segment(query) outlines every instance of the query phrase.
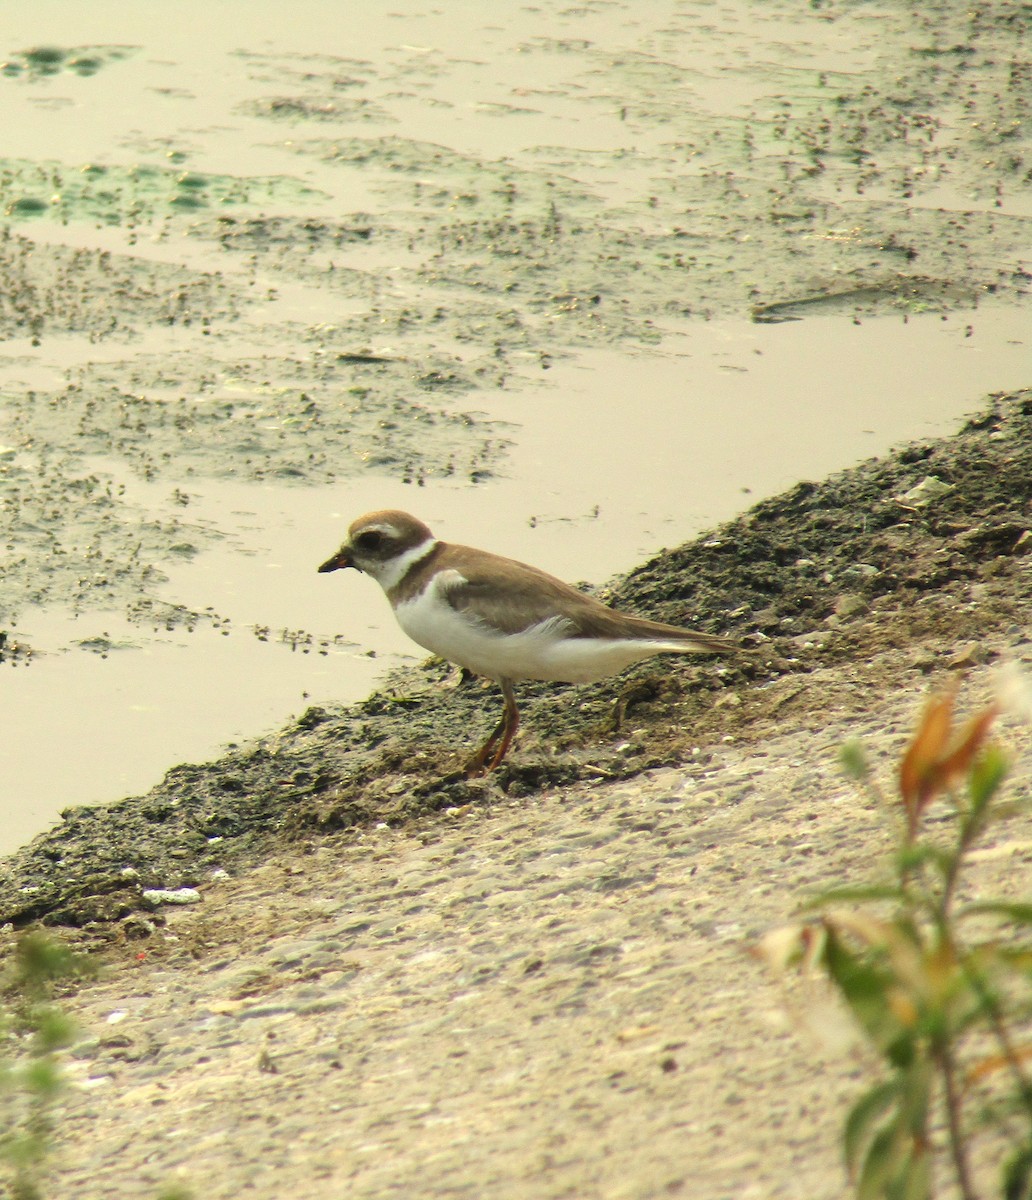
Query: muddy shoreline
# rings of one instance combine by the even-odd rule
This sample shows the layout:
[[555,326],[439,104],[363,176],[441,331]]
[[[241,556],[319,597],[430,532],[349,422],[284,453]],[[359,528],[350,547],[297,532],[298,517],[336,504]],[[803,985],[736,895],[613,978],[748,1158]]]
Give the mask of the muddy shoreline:
[[[1032,390],[991,398],[955,437],[922,443],[767,501],[701,540],[656,558],[606,590],[625,604],[750,636],[762,651],[742,673],[697,666],[631,673],[606,687],[538,690],[525,707],[524,738],[496,780],[470,785],[455,772],[466,743],[491,719],[495,696],[433,664],[403,673],[364,703],[342,711],[311,711],[295,727],[208,765],[175,768],[149,795],[68,815],[62,827],[8,861],[2,913],[16,925],[37,918],[101,952],[103,975],[62,998],[84,1032],[66,1059],[72,1083],[56,1109],[61,1138],[51,1181],[61,1193],[125,1200],[173,1186],[217,1199],[302,1193],[309,1200],[449,1192],[466,1198],[595,1195],[628,1200],[679,1194],[836,1200],[848,1191],[839,1148],[842,1117],[871,1069],[831,1005],[777,985],[745,951],[818,887],[869,878],[890,846],[886,813],[841,778],[836,750],[857,736],[887,781],[929,689],[960,680],[965,709],[993,697],[1004,663],[1032,673],[1032,559],[1029,528],[1032,470]],[[1024,817],[999,825],[971,860],[970,894],[1022,896],[1032,885],[1032,839]],[[1016,800],[1031,795],[1032,727],[1011,713],[999,721]],[[143,894],[146,888],[194,888],[186,905]],[[979,1142],[978,1177],[994,1180],[998,1156]]]
[[[0,631],[6,634],[2,721],[14,731],[1,758],[12,812],[5,851],[47,824],[62,806],[144,790],[173,762],[196,761],[329,697],[356,700],[370,685],[368,618],[335,588],[306,588],[308,540],[332,542],[355,513],[386,503],[418,510],[452,536],[594,581],[741,509],[742,494],[768,495],[925,429],[940,434],[985,392],[1026,386],[1030,76],[1021,22],[1008,2],[931,6],[767,3],[547,6],[460,18],[456,9],[367,8],[336,46],[326,0],[289,15],[262,0],[248,29],[203,4],[165,31],[124,0],[93,9],[13,13],[0,81],[12,131],[1,180],[0,419]],[[599,442],[568,472],[563,449],[587,421]],[[319,779],[286,779],[301,805],[320,790]],[[53,725],[76,751],[52,755]],[[708,615],[723,628],[727,604]]]
[[912,681],[983,665],[989,635],[1026,629],[1032,601],[1032,391],[991,397],[956,436],[902,447],[896,453],[764,501],[733,522],[651,561],[600,591],[606,600],[632,611],[739,637],[754,652],[742,662],[643,665],[614,681],[579,688],[530,684],[522,687],[523,729],[513,760],[487,781],[466,781],[459,770],[468,745],[492,719],[497,698],[490,687],[435,661],[395,674],[385,688],[347,709],[311,708],[294,725],[209,763],[174,767],[151,792],[106,806],[68,809],[59,825],[7,860],[0,886],[0,920],[17,927],[33,921],[78,927],[116,940],[154,908],[145,891],[205,886],[215,875],[244,873],[277,845],[289,845],[330,831],[403,824],[442,811],[521,800],[546,788],[594,780],[624,780],[658,767],[696,760],[716,743],[756,743],[787,723],[819,725],[823,701],[807,683],[815,670],[849,671],[846,704],[866,712],[875,697]]

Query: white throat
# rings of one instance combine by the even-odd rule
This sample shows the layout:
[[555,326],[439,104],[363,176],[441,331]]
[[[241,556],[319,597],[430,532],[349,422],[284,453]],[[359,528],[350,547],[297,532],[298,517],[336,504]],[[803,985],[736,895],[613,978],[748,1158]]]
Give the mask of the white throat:
[[431,538],[405,551],[396,557],[377,566],[375,571],[369,571],[386,593],[398,585],[412,566],[426,557],[438,544],[437,539]]

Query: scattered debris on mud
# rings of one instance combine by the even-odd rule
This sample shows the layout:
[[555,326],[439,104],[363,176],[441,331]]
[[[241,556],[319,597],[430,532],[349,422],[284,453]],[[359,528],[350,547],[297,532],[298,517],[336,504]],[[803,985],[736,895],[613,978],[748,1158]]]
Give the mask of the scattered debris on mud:
[[626,778],[656,766],[691,760],[722,739],[757,741],[788,722],[819,728],[828,695],[807,685],[808,674],[823,667],[847,668],[836,703],[862,712],[907,677],[962,670],[986,661],[985,639],[993,632],[1025,628],[1032,604],[1032,391],[997,396],[955,436],[908,446],[817,483],[802,483],[694,542],[657,557],[600,593],[618,607],[740,638],[752,652],[737,660],[651,663],[599,684],[577,687],[527,683],[521,689],[524,724],[511,760],[487,780],[466,781],[461,771],[465,751],[494,718],[497,698],[490,686],[436,662],[395,674],[385,688],[344,712],[312,708],[294,726],[210,764],[176,766],[151,793],[104,807],[69,809],[61,824],[9,859],[0,890],[0,919],[18,925],[35,920],[76,926],[124,921],[147,906],[145,890],[196,887],[217,871],[243,871],[279,840],[308,838],[320,830],[402,823],[441,810],[524,796],[544,787],[581,780]]

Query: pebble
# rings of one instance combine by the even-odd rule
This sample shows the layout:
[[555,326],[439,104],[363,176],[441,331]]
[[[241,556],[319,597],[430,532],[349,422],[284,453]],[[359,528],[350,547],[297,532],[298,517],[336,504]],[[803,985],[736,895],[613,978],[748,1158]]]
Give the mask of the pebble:
[[969,669],[974,666],[983,664],[988,661],[989,655],[987,648],[977,643],[969,643],[957,651],[948,661],[948,667],[953,670]]
[[854,616],[865,611],[867,607],[866,601],[860,596],[854,594],[844,593],[837,597],[833,606],[834,612],[837,616],[846,618]]
[[926,507],[954,490],[954,486],[944,481],[938,477],[929,475],[924,477],[919,483],[905,493],[894,498],[901,507],[914,509]]
[[189,905],[201,902],[201,893],[190,886],[177,889],[144,889],[141,896],[145,902],[154,907],[158,907],[163,904],[174,905]]

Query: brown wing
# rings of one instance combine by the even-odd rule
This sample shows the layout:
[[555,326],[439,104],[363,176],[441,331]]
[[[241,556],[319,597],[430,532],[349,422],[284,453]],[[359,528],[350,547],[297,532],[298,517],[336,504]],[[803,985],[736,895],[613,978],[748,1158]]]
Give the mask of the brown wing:
[[553,576],[537,568],[483,552],[476,552],[472,559],[466,557],[466,547],[448,546],[447,567],[456,571],[464,578],[448,585],[444,595],[453,608],[461,611],[473,608],[486,625],[503,633],[515,633],[551,618],[567,621],[570,635],[580,637],[636,638],[677,642],[702,652],[730,652],[737,648],[730,640],[681,628],[615,611]]
[[566,583],[534,567],[484,552],[467,556],[466,547],[448,546],[446,567],[463,577],[450,583],[444,593],[451,606],[461,611],[473,608],[484,623],[503,633],[516,633],[548,619],[565,618],[578,633],[581,625],[576,616],[585,604],[598,604]]

